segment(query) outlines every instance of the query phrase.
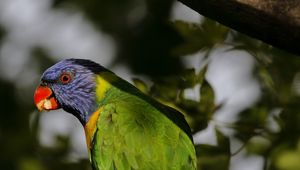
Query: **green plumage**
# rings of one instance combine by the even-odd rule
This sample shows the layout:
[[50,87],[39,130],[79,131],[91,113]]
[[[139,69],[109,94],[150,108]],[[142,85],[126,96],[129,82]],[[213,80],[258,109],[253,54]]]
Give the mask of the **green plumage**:
[[92,147],[90,153],[93,168],[97,170],[128,170],[132,169],[149,170],[172,169],[177,170],[191,170],[196,169],[196,158],[194,146],[192,141],[190,129],[183,117],[179,112],[171,108],[161,104],[142,93],[130,84],[111,73],[99,77],[105,81],[97,83],[100,89],[104,83],[107,83],[105,90],[98,99],[100,112],[92,142]]
[[34,95],[34,102],[39,110],[53,110],[61,108],[77,117],[85,129],[86,139],[92,165],[94,170],[192,170],[196,169],[196,157],[190,129],[182,114],[176,110],[162,104],[144,94],[132,85],[98,64],[89,60],[79,59],[66,59],[57,63],[45,71],[41,79],[41,83],[37,88]]

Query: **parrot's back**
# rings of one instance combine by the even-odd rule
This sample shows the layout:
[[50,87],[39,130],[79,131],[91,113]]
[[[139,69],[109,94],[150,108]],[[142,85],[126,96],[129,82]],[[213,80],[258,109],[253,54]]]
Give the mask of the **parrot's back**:
[[103,84],[108,83],[109,88],[105,92],[105,98],[101,93],[102,99],[100,101],[95,133],[91,142],[92,144],[90,151],[93,168],[98,170],[118,170],[137,169],[148,170],[171,169],[178,170],[176,169],[189,170],[196,169],[196,160],[195,151],[189,127],[181,114],[177,111],[161,104],[157,102],[153,99],[143,94],[134,87],[122,79],[117,81],[108,82],[102,78],[98,81]]

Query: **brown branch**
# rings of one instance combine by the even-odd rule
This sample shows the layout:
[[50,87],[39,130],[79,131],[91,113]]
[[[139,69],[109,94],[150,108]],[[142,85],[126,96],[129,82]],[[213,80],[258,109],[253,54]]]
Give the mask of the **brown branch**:
[[276,1],[272,0],[179,0],[184,4],[196,11],[200,14],[210,18],[236,30],[263,41],[274,46],[295,54],[300,55],[300,0],[280,0]]

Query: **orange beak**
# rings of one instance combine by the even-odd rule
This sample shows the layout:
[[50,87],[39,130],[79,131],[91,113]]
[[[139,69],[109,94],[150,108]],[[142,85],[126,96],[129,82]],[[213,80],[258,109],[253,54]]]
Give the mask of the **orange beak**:
[[45,86],[40,86],[42,85],[38,86],[36,90],[35,89],[34,97],[34,101],[39,111],[46,110],[54,110],[59,108],[58,102],[57,101],[53,95],[53,92],[49,87]]

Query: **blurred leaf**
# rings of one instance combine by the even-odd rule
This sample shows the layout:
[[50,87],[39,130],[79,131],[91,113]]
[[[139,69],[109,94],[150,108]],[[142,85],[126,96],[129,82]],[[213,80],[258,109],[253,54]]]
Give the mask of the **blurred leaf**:
[[[213,91],[209,84],[204,80],[207,67],[205,66],[197,75],[194,69],[188,69],[180,75],[176,76],[172,78],[165,79],[167,84],[165,85],[161,82],[156,80],[152,88],[150,93],[156,98],[175,103],[180,110],[187,115],[190,125],[193,131],[198,131],[206,128],[210,120],[212,115],[215,110],[214,100],[214,96]],[[203,83],[200,92],[202,93],[200,102],[188,99],[185,98],[184,94],[184,90],[191,88],[199,88],[194,85],[200,84],[198,83]],[[164,95],[169,94],[169,97]]]
[[264,67],[259,67],[258,65],[257,70],[257,75],[261,82],[262,88],[269,90],[273,95],[276,95],[275,85],[273,80],[270,74],[266,68]]
[[205,81],[201,84],[200,95],[201,96],[200,103],[200,109],[203,114],[203,112],[209,114],[211,116],[215,110],[216,106],[215,105],[215,98],[213,89],[207,81]]
[[31,158],[24,158],[24,159],[20,161],[19,165],[19,169],[22,170],[44,170],[43,165],[38,160]]
[[217,139],[217,143],[220,148],[220,150],[221,148],[223,152],[229,155],[230,155],[230,141],[228,137],[223,134],[220,130],[216,129],[215,130]]
[[166,101],[171,101],[175,102],[177,100],[178,94],[179,88],[178,90],[179,84],[179,78],[175,76],[176,77],[172,76],[173,77],[158,78],[152,81],[155,83],[150,87],[150,94],[155,98],[159,98]]
[[180,34],[184,37],[185,41],[185,42],[172,51],[174,52],[173,53],[178,56],[190,54],[197,52],[201,50],[207,50],[212,48],[218,44],[224,42],[227,36],[228,30],[226,27],[216,22],[209,19],[203,19],[202,23],[199,24],[195,23],[189,23],[182,21],[176,21],[174,22],[174,26]]
[[282,111],[279,116],[279,118],[281,122],[281,130],[279,134],[281,138],[285,138],[290,139],[285,141],[289,143],[294,145],[297,144],[298,140],[300,137],[300,123],[299,125],[300,117],[300,112],[299,108],[300,102],[299,98],[295,98],[295,100],[293,100],[293,103],[289,103],[289,105],[286,105]]
[[299,170],[300,168],[300,163],[299,165],[300,159],[299,152],[295,152],[291,151],[290,152],[286,152],[282,154],[280,158],[278,158],[278,162],[276,163],[278,168],[278,169],[283,170]]
[[196,75],[195,70],[194,68],[190,69],[183,70],[185,71],[183,72],[181,77],[182,83],[181,88],[190,88],[195,86],[198,82]]
[[278,169],[279,170],[299,170],[300,168],[300,163],[299,165],[300,159],[300,142],[298,142],[298,144],[296,148],[296,150],[282,150],[282,151],[278,153],[278,156],[276,160],[275,164]]
[[248,109],[247,109],[239,114],[239,119],[235,124],[235,128],[236,132],[235,136],[244,142],[246,142],[252,137],[256,135],[258,135],[263,131],[268,114],[268,110],[266,107],[257,105],[259,106],[254,106]]
[[132,80],[135,86],[141,91],[146,94],[148,94],[149,90],[146,84],[147,83],[145,83],[141,80],[137,78],[133,78]]
[[205,42],[204,42],[199,38],[202,37],[203,32],[198,24],[191,23],[187,23],[183,21],[175,21],[174,24],[175,27],[178,31],[184,37],[186,42],[183,44],[182,44],[173,50],[173,53],[176,55],[185,55],[194,53],[204,48],[205,46]]
[[210,121],[209,113],[203,112],[200,111],[200,107],[199,102],[193,101],[194,100],[183,99],[185,100],[181,100],[180,103],[177,103],[177,106],[183,110],[184,110],[184,112],[192,118],[190,122],[189,122],[193,132],[196,132],[204,129],[208,126],[208,122]]
[[246,143],[246,147],[248,154],[264,155],[267,152],[271,145],[271,140],[270,142],[268,138],[265,138],[261,136],[256,136],[258,137],[253,137]]
[[229,169],[230,155],[230,148],[229,139],[223,135],[220,131],[216,129],[218,144],[217,146],[208,145],[204,144],[196,145],[195,147],[198,160],[198,169],[204,169],[202,170],[210,169],[227,170]]
[[196,76],[197,82],[201,84],[203,84],[203,80],[204,81],[207,70],[208,65],[205,65],[199,72]]

